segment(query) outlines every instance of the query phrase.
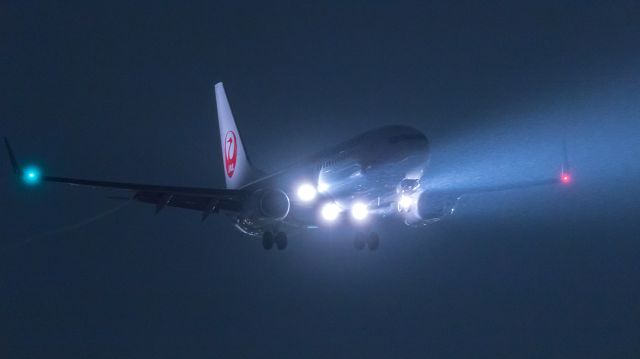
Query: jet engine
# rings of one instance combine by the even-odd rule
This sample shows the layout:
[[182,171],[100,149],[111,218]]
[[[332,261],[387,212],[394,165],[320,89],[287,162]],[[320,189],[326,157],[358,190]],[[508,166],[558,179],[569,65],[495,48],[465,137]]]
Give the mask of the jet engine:
[[283,220],[288,215],[290,208],[290,199],[284,191],[277,189],[262,189],[253,193],[251,203],[249,210],[252,217],[262,219]]
[[418,195],[416,200],[409,211],[406,212],[405,217],[405,223],[408,225],[426,225],[440,220],[445,216],[453,214],[459,198],[458,196],[447,194],[432,193],[425,191]]

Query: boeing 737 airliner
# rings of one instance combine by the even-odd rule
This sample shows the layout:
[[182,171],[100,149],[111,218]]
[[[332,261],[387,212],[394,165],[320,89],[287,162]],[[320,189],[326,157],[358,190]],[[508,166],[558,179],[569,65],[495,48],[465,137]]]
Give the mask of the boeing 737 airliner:
[[255,168],[249,160],[241,137],[236,126],[222,83],[216,83],[215,90],[226,189],[152,185],[58,177],[41,174],[37,168],[20,166],[7,139],[5,143],[14,172],[27,183],[54,182],[76,185],[127,190],[131,199],[155,205],[156,214],[167,206],[199,211],[203,221],[213,213],[221,213],[231,218],[236,228],[247,235],[261,238],[264,249],[271,249],[274,245],[281,250],[287,247],[287,232],[330,226],[347,226],[357,228],[354,245],[359,251],[366,246],[371,250],[377,250],[380,242],[378,234],[366,229],[374,218],[390,217],[399,219],[411,226],[433,223],[453,213],[460,196],[471,193],[506,190],[557,184],[567,184],[571,181],[566,154],[560,176],[540,180],[493,187],[438,190],[426,190],[422,179],[429,155],[429,143],[425,135],[414,128],[394,125],[372,130],[311,156],[279,172],[267,175]]

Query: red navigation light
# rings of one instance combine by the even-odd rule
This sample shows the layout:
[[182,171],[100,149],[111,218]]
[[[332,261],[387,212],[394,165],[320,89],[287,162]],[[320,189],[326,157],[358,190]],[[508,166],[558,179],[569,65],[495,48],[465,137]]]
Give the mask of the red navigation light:
[[566,173],[563,173],[560,178],[562,183],[565,184],[569,184],[571,182],[571,178],[570,174]]

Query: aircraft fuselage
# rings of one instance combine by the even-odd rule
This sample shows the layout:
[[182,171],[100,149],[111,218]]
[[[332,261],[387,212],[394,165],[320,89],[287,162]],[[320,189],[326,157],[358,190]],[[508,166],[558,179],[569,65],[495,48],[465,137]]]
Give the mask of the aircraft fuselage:
[[[237,226],[245,233],[258,235],[262,233],[265,227],[282,225],[306,228],[315,228],[325,222],[319,215],[319,207],[328,202],[335,202],[345,211],[356,201],[364,203],[370,212],[383,215],[395,212],[394,208],[401,185],[418,183],[428,162],[429,156],[429,144],[426,136],[416,129],[405,126],[385,126],[364,133],[306,158],[283,170],[253,182],[242,188],[254,191],[266,188],[281,190],[289,196],[291,208],[288,215],[283,220],[258,220],[241,216],[236,221]],[[297,199],[295,195],[297,186],[306,182],[313,184],[319,190],[318,197],[313,201],[307,202]],[[336,224],[350,219],[345,214]]]

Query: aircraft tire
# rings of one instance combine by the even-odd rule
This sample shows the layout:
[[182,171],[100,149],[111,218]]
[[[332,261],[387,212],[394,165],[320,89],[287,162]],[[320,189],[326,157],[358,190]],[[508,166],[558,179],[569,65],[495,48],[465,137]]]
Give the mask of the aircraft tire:
[[275,242],[279,250],[285,250],[288,244],[288,241],[286,233],[282,232],[277,232],[275,238]]
[[364,234],[362,233],[358,233],[355,238],[354,241],[354,246],[357,251],[361,250],[365,247],[365,243]]
[[374,251],[378,249],[379,248],[380,240],[379,235],[375,232],[371,232],[367,237],[367,245],[369,249],[369,250]]
[[274,242],[273,234],[272,233],[267,231],[268,232],[264,232],[262,242],[263,247],[265,250],[269,250],[272,249]]

